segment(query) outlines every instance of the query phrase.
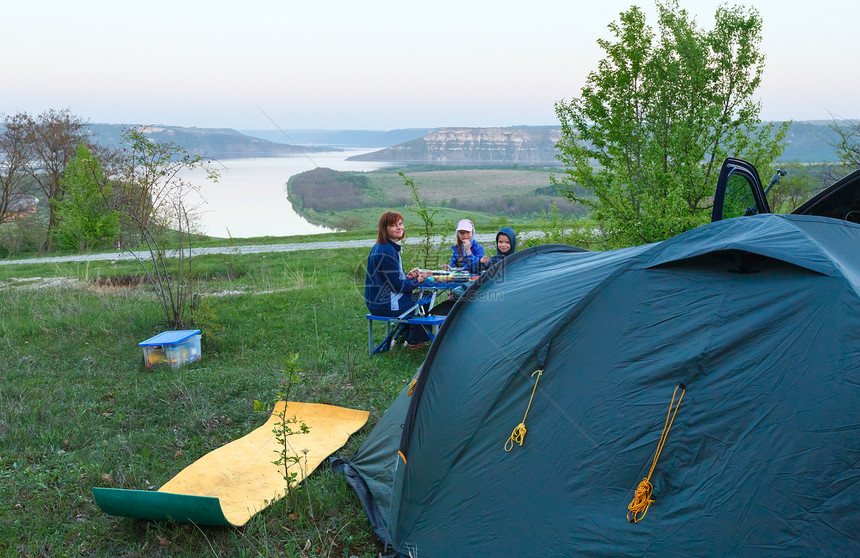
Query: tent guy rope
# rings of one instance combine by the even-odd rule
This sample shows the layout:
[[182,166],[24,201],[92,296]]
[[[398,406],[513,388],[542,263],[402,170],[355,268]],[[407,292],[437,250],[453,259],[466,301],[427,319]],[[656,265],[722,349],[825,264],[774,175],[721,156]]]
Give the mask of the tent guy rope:
[[544,370],[537,370],[530,375],[533,377],[537,374],[537,378],[535,381],[529,402],[522,422],[515,428],[505,444],[505,451],[510,452],[516,443],[522,446],[526,432],[525,421],[527,417],[536,389],[539,380]]
[[[653,473],[678,409],[685,392],[685,385],[681,384],[675,389],[661,436],[649,473],[638,486],[634,494],[634,499],[628,506],[628,510],[627,518],[629,522],[635,523],[644,517],[650,505],[654,501],[651,497],[653,490],[653,486],[650,481],[651,476]],[[675,404],[675,399],[678,389],[682,390],[679,398],[677,404]]]

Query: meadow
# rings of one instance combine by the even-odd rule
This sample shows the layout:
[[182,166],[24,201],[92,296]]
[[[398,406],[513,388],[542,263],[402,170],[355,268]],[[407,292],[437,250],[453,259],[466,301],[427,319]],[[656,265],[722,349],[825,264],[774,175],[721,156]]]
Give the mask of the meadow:
[[413,192],[399,173],[414,181],[423,202],[437,211],[437,222],[455,222],[466,213],[477,223],[491,223],[504,216],[507,222],[519,225],[532,223],[551,211],[554,203],[565,216],[582,218],[587,214],[587,208],[573,204],[561,196],[550,180],[553,175],[560,179],[563,170],[553,167],[527,167],[515,166],[491,168],[448,167],[414,165],[402,168],[391,167],[364,173],[340,172],[320,168],[290,178],[290,199],[295,209],[312,223],[348,230],[374,228],[380,212],[390,208],[404,208],[414,205]]
[[[301,381],[291,386],[291,399],[368,410],[369,421],[336,455],[350,456],[420,365],[426,352],[397,348],[385,354],[369,358],[363,292],[365,248],[267,254],[198,256],[193,259],[192,276],[199,307],[197,327],[203,329],[203,359],[177,369],[146,369],[138,343],[167,328],[150,286],[139,283],[140,269],[135,262],[0,265],[0,362],[4,375],[0,390],[0,556],[375,556],[381,551],[358,500],[343,478],[324,464],[302,483],[298,498],[284,498],[256,515],[242,528],[218,528],[168,522],[150,522],[106,515],[93,502],[93,486],[155,490],[192,462],[263,424],[268,416],[254,411],[254,400],[272,403],[283,388],[285,358],[298,352]],[[404,265],[419,257],[415,247],[408,248]]]

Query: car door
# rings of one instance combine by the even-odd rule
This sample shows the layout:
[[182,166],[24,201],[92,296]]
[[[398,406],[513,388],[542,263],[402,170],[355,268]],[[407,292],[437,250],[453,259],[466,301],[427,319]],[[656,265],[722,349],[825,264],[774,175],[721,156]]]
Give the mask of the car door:
[[796,209],[791,213],[805,215],[814,215],[834,218],[856,223],[860,223],[860,170],[857,170],[819,193]]
[[712,222],[725,219],[771,212],[767,202],[757,169],[751,164],[743,160],[735,158],[727,158],[724,162],[720,173],[715,193],[712,214]]

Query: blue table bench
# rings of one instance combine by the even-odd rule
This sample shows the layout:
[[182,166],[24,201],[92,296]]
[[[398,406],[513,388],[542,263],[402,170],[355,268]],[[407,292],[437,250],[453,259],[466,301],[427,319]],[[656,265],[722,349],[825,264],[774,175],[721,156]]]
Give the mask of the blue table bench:
[[[439,292],[446,290],[452,290],[463,283],[443,282],[436,283],[427,281],[416,287],[422,294],[421,298],[399,316],[393,317],[366,314],[369,331],[369,356],[388,351],[397,332],[399,327],[407,325],[420,325],[427,331],[430,341],[434,340],[440,325],[444,322],[445,316],[423,315],[426,308],[432,308],[435,304]],[[382,342],[374,346],[373,327],[373,322],[386,322],[386,337]]]
[[434,340],[439,328],[445,320],[445,316],[427,315],[429,316],[418,316],[407,319],[407,324],[420,325],[426,330],[431,342]]
[[[418,325],[424,328],[432,342],[434,340],[439,328],[445,320],[445,316],[434,316],[436,315],[422,316],[392,317],[365,314],[368,321],[369,356],[388,351],[395,336],[400,326],[409,325]],[[373,322],[384,322],[386,325],[386,335],[382,342],[374,347],[373,326]]]
[[[381,316],[370,314],[365,314],[368,321],[369,335],[369,355],[372,356],[379,353],[386,352],[390,347],[393,339],[400,325],[407,323],[407,318]],[[374,322],[384,322],[386,325],[386,335],[383,341],[374,347],[373,328]]]

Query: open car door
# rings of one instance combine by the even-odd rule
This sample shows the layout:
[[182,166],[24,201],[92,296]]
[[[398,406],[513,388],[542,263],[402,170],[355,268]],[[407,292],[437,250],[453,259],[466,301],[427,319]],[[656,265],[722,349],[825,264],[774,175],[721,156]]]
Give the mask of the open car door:
[[724,162],[722,167],[715,192],[712,215],[712,222],[724,219],[772,212],[767,202],[757,169],[751,164],[743,160],[735,158],[727,158]]
[[815,215],[845,220],[856,223],[860,223],[860,170],[857,170],[824,190],[797,208],[791,213],[806,215]]

